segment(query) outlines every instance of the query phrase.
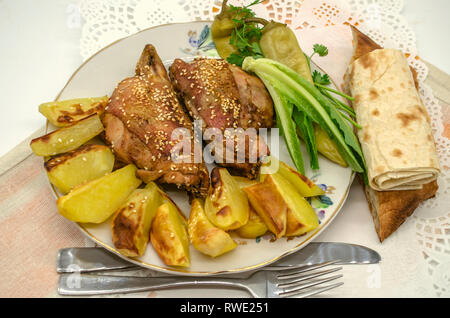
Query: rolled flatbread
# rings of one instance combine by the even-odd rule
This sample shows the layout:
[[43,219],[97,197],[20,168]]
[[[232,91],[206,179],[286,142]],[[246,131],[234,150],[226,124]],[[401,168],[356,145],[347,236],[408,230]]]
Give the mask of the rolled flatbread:
[[346,89],[354,99],[352,105],[355,111],[357,122],[363,127],[357,131],[367,165],[369,184],[371,188],[377,191],[389,191],[421,189],[423,185],[436,180],[440,172],[439,163],[431,128],[430,119],[416,88],[413,75],[406,59],[400,50],[378,48],[356,59],[350,64],[346,76]]
[[[423,185],[422,189],[412,190],[377,191],[367,184],[360,178],[362,184],[364,188],[369,207],[380,242],[382,242],[393,233],[397,230],[397,229],[414,211],[422,202],[435,196],[438,189],[438,185],[436,180]],[[351,26],[353,38],[354,53],[350,64],[361,57],[369,53],[382,48],[378,44],[361,32],[356,27]],[[414,69],[410,67],[416,89],[419,87],[417,79],[417,74]],[[344,80],[347,85],[349,74],[347,73]],[[343,87],[347,94],[351,94],[347,87]]]

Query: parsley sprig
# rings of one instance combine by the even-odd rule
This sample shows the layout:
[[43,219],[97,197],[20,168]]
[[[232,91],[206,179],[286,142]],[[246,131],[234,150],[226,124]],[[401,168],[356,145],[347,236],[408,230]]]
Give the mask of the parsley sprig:
[[332,84],[327,74],[323,74],[323,76],[319,71],[315,70],[314,71],[312,74],[312,77],[315,84],[326,85]]
[[256,0],[246,6],[240,7],[229,5],[229,9],[233,14],[234,18],[232,20],[234,24],[234,29],[231,35],[230,43],[236,47],[238,51],[237,53],[233,53],[227,58],[227,62],[241,66],[245,57],[250,56],[257,58],[263,57],[263,54],[259,44],[262,34],[262,28],[257,25],[259,24],[251,23],[246,23],[245,19],[255,18],[255,13],[249,8],[262,2],[264,0]]
[[328,55],[328,48],[325,46],[321,44],[314,44],[313,48],[313,52],[311,56],[310,55],[310,59],[316,54],[317,54],[321,57]]
[[[343,97],[346,99],[353,101],[354,98],[327,86],[331,84],[331,81],[328,75],[315,70],[312,74],[312,77],[314,84],[325,97],[337,108],[343,111],[349,115],[343,114],[342,115],[357,128],[361,128],[361,126],[353,120],[356,115],[353,109],[343,102],[332,95],[332,93]],[[308,58],[308,62],[310,63],[312,57],[316,54],[322,57],[328,55],[328,49],[325,45],[319,44],[314,44],[313,48],[313,52]]]

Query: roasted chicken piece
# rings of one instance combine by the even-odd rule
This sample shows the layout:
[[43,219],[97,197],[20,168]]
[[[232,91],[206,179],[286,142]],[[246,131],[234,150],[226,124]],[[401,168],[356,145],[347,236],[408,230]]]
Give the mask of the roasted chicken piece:
[[153,181],[160,183],[174,184],[185,189],[195,196],[204,196],[209,186],[209,176],[208,171],[201,157],[194,160],[194,147],[192,138],[187,140],[190,144],[190,153],[180,153],[185,159],[178,161],[174,161],[171,151],[179,140],[172,140],[172,132],[178,128],[185,128],[192,134],[192,124],[178,100],[171,84],[164,66],[155,49],[152,45],[146,45],[136,67],[136,75],[120,82],[112,94],[103,119],[105,130],[105,138],[115,153],[119,160],[128,163],[135,163],[138,167],[137,175],[146,183]]
[[[197,58],[189,64],[180,59],[176,59],[170,68],[169,72],[171,80],[178,95],[183,101],[192,119],[197,120],[202,120],[202,129],[217,128],[224,133],[227,128],[240,128],[245,129],[254,128],[254,137],[241,135],[246,138],[245,148],[237,149],[237,142],[233,145],[225,145],[226,136],[223,137],[224,143],[221,151],[222,159],[226,158],[225,152],[232,147],[234,152],[234,160],[220,160],[215,162],[230,169],[231,173],[252,178],[256,177],[260,163],[260,158],[269,153],[268,148],[262,139],[256,133],[258,128],[267,128],[272,127],[274,114],[272,101],[264,85],[257,77],[248,74],[238,67],[230,64],[220,59]],[[239,151],[244,152],[240,155],[246,160],[237,160]],[[256,156],[257,160],[249,160]],[[215,154],[217,160],[217,150]]]

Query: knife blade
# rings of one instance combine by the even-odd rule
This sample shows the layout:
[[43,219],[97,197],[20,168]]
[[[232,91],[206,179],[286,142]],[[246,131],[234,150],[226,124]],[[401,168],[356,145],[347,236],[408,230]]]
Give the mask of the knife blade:
[[299,251],[289,255],[274,263],[266,267],[274,267],[275,270],[284,267],[313,265],[336,260],[335,265],[360,264],[375,264],[381,262],[381,256],[376,251],[364,246],[354,244],[335,242],[312,242]]
[[[373,264],[378,263],[382,260],[380,256],[376,251],[360,245],[335,242],[312,242],[299,251],[285,257],[263,268],[265,270],[278,270],[282,267],[295,267],[318,264],[330,261],[334,261],[338,264]],[[116,270],[132,269],[141,267],[127,261],[103,248],[95,247],[91,248],[64,248],[59,250],[57,258],[57,273],[76,273]]]

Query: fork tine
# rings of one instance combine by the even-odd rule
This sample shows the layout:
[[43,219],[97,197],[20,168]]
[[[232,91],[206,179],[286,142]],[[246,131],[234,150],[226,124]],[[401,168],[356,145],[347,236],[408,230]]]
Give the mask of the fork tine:
[[284,289],[278,293],[278,296],[282,297],[286,297],[294,295],[295,295],[302,292],[301,291],[309,288],[315,286],[319,285],[323,283],[327,282],[343,277],[343,276],[344,275],[341,274],[330,277],[324,278],[317,280],[314,281],[310,283],[300,283],[295,286],[295,287]]
[[[279,279],[288,279],[299,276],[299,274],[304,273],[318,269],[327,266],[340,262],[339,260],[333,260],[335,261],[330,261],[314,265],[308,266],[310,265],[304,266],[306,265],[298,266],[294,266],[281,269],[278,270],[282,272],[276,277]],[[293,270],[296,269],[295,271]],[[293,271],[288,271],[291,270]],[[284,272],[287,271],[286,273]]]
[[343,282],[339,282],[334,284],[325,286],[321,288],[316,289],[309,292],[303,293],[299,293],[295,295],[302,294],[298,297],[300,298],[304,298],[319,294],[324,292],[338,287],[343,285],[344,284]]
[[338,271],[342,269],[342,267],[336,267],[338,268],[334,268],[327,270],[320,271],[318,272],[310,273],[306,275],[296,275],[292,274],[290,278],[295,278],[294,280],[290,280],[289,282],[278,284],[279,289],[280,288],[287,288],[292,286],[296,286],[299,283],[303,281],[308,280],[319,277],[324,275]]
[[268,266],[264,267],[265,270],[279,272],[287,272],[287,274],[282,274],[285,275],[289,275],[289,273],[292,273],[295,269],[295,273],[299,273],[306,272],[321,268],[327,266],[339,263],[341,261],[339,260],[332,260],[334,261],[329,261],[317,264],[311,265],[306,265],[302,264],[289,266]]

